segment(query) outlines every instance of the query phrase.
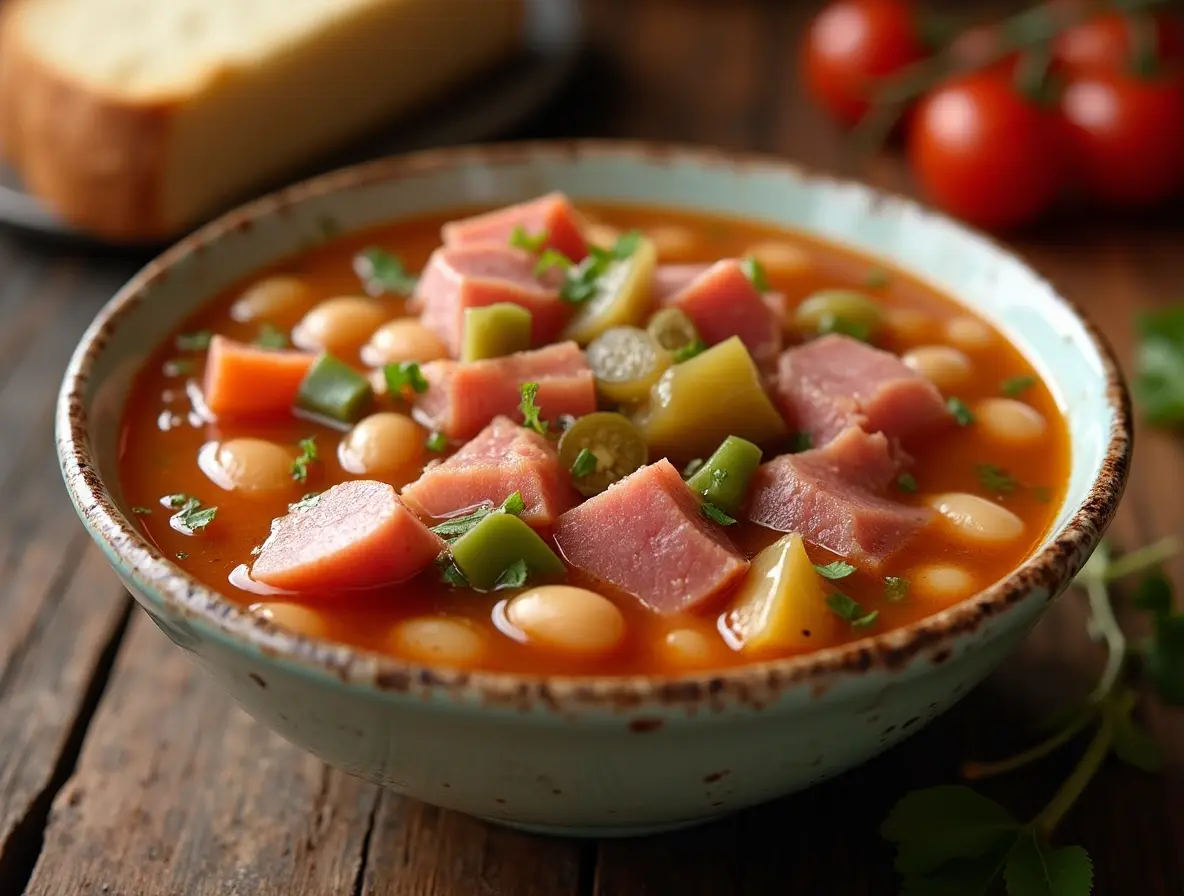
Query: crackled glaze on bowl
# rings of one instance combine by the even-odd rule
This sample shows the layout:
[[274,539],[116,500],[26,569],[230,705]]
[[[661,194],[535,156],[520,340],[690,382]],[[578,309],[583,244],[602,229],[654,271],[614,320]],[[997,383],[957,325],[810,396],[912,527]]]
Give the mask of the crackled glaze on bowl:
[[[196,232],[146,267],[108,304],[85,335],[67,371],[58,408],[56,441],[67,487],[83,522],[140,605],[252,715],[327,762],[425,801],[533,830],[581,835],[631,834],[691,824],[808,786],[874,756],[939,714],[1003,659],[1080,568],[1109,524],[1125,484],[1131,448],[1129,400],[1107,344],[1047,282],[999,245],[915,204],[859,185],[812,175],[775,160],[653,145],[580,142],[508,145],[429,152],[377,162],[318,178],[243,207]],[[1069,422],[1073,460],[1067,494],[1047,539],[1020,569],[983,593],[919,623],[842,647],[719,673],[665,678],[560,678],[432,669],[290,634],[250,614],[188,577],[136,531],[114,475],[118,428],[127,387],[147,351],[204,301],[254,270],[332,236],[400,218],[463,206],[512,203],[555,188],[581,199],[677,207],[754,218],[819,234],[910,270],[998,325],[1048,381]]]

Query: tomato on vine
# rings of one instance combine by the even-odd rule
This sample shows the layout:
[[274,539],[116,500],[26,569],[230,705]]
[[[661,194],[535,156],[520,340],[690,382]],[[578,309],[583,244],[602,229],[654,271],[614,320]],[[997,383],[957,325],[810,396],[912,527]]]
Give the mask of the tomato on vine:
[[992,67],[960,76],[939,86],[923,99],[914,116],[909,130],[908,155],[915,178],[929,199],[947,211],[975,225],[993,229],[1007,229],[1031,222],[1053,205],[1065,183],[1063,124],[1058,118],[1055,106],[1023,94],[1007,68]]
[[1126,70],[1140,52],[1150,53],[1162,62],[1172,62],[1184,59],[1184,26],[1178,17],[1163,13],[1156,15],[1145,13],[1133,14],[1107,10],[1064,30],[1054,39],[1053,52],[1058,69],[1066,73],[1076,75],[1099,70]]
[[918,29],[916,13],[911,4],[900,0],[836,0],[826,6],[813,21],[808,31],[803,54],[804,79],[811,93],[834,119],[848,125],[856,124],[868,111],[872,92],[878,83],[924,57],[927,51]]

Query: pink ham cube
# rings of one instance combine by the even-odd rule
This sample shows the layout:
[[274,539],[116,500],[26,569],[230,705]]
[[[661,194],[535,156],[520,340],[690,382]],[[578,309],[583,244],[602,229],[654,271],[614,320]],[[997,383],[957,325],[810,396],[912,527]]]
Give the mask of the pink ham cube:
[[798,532],[807,540],[861,565],[876,569],[920,531],[933,518],[933,510],[906,505],[883,496],[883,492],[896,477],[904,459],[883,434],[869,434],[855,425],[843,431],[824,448],[779,457],[759,467],[750,487],[747,514],[751,521],[781,532]]
[[507,246],[515,229],[520,227],[529,236],[547,234],[541,248],[553,248],[577,263],[588,254],[586,242],[581,231],[579,215],[566,196],[557,191],[530,201],[509,206],[487,213],[445,224],[442,229],[442,241],[446,247],[459,247],[485,243]]
[[429,384],[428,390],[417,397],[413,414],[422,424],[455,440],[466,440],[475,436],[497,416],[505,415],[519,422],[523,419],[519,409],[522,385],[531,381],[540,384],[536,400],[544,420],[553,421],[560,415],[582,416],[596,410],[594,378],[581,350],[574,342],[563,342],[540,349],[476,362],[436,361],[423,366],[422,371]]
[[498,303],[511,303],[526,308],[532,315],[532,345],[539,346],[555,341],[571,314],[571,306],[559,298],[558,287],[561,276],[555,269],[537,279],[533,274],[537,260],[527,252],[504,245],[485,245],[462,248],[441,248],[432,253],[416,288],[415,300],[421,310],[421,322],[439,336],[453,356],[459,355],[463,337],[466,310]]
[[713,600],[739,581],[750,564],[732,544],[721,526],[702,517],[700,498],[689,489],[671,463],[664,459],[638,470],[560,517],[555,530],[555,541],[569,564],[631,595],[659,614],[679,613]]
[[694,323],[704,341],[711,346],[736,335],[740,338],[758,366],[769,368],[775,363],[782,346],[782,323],[776,312],[745,274],[738,259],[725,259],[714,264],[667,300],[667,306],[683,310]]
[[810,433],[814,447],[822,447],[850,425],[859,425],[871,432],[882,432],[891,437],[907,440],[944,424],[950,419],[942,395],[932,383],[909,368],[896,356],[844,335],[832,334],[783,352],[779,361],[776,393],[779,405],[791,429]]
[[703,263],[688,263],[684,264],[659,264],[655,271],[652,288],[654,302],[658,304],[665,304],[672,298],[688,286],[709,268],[711,264]]
[[404,487],[401,494],[403,501],[421,517],[439,520],[473,510],[481,506],[499,506],[514,492],[519,492],[526,506],[519,517],[532,526],[551,526],[560,514],[574,506],[578,499],[567,471],[561,467],[553,442],[531,430],[527,430],[505,416],[499,416],[448,460],[425,471],[418,480]]

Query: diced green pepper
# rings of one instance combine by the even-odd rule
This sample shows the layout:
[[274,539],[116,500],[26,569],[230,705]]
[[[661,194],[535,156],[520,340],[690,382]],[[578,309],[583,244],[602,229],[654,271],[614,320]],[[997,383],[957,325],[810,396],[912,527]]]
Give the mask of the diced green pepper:
[[731,337],[696,356],[668,369],[652,388],[649,401],[634,418],[651,449],[651,457],[669,456],[678,466],[696,457],[705,457],[731,434],[761,445],[786,437],[787,433],[784,421],[765,393],[758,369],[739,337]]
[[296,399],[296,407],[313,415],[344,423],[355,423],[366,411],[372,398],[372,388],[368,379],[347,364],[328,353],[323,353],[312,364],[300,385]]
[[566,572],[564,564],[540,536],[518,517],[505,512],[493,512],[450,546],[453,560],[471,585],[477,590],[492,590],[506,571],[519,560],[525,563],[529,580],[562,578]]
[[606,271],[597,279],[595,295],[580,305],[564,331],[563,338],[574,340],[584,347],[612,327],[638,325],[644,321],[650,308],[651,287],[657,264],[657,251],[649,239],[638,237],[636,246],[627,258],[611,262]]
[[761,461],[762,451],[756,444],[735,436],[729,436],[700,468],[686,481],[689,487],[705,497],[709,503],[730,514],[737,512],[742,505],[752,478]]
[[510,303],[496,303],[486,306],[465,309],[464,317],[463,340],[460,359],[463,363],[504,356],[529,349],[531,344],[532,314],[526,308]]

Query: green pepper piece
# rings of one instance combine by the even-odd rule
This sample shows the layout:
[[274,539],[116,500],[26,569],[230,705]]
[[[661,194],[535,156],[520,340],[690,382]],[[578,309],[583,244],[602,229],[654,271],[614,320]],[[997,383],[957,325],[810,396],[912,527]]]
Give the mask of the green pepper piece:
[[465,309],[464,317],[463,340],[460,359],[463,363],[499,357],[530,349],[532,318],[530,310],[511,303],[496,303],[486,306]]
[[355,423],[366,412],[372,397],[372,387],[367,378],[344,362],[327,353],[323,353],[314,361],[300,385],[295,402],[297,408],[316,416],[343,423]]
[[742,505],[752,478],[761,461],[762,451],[756,444],[735,436],[728,436],[704,464],[687,481],[688,486],[705,497],[708,502],[729,514],[734,514]]
[[883,312],[879,304],[861,292],[847,289],[825,289],[813,293],[799,305],[795,313],[795,321],[806,331],[821,334],[838,333],[865,340],[875,336],[883,322]]
[[566,572],[564,564],[540,536],[518,517],[505,512],[493,512],[451,545],[451,553],[454,561],[473,588],[480,590],[492,590],[506,571],[519,560],[524,561],[529,579],[544,578],[562,578]]

